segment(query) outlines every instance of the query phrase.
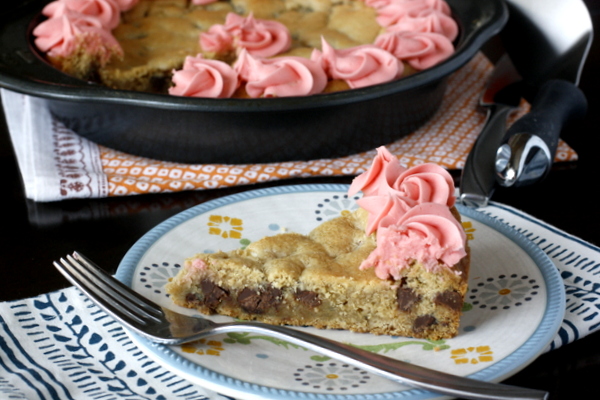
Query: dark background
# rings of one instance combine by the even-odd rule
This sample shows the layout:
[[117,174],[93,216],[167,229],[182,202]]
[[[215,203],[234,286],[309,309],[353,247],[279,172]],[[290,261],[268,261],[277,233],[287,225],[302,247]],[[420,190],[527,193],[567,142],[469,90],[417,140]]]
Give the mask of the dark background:
[[[29,297],[66,287],[67,283],[52,266],[52,261],[76,249],[113,272],[128,249],[145,233],[160,222],[184,209],[213,198],[249,188],[242,188],[173,194],[154,194],[124,198],[64,201],[59,203],[36,203],[25,199],[19,171],[3,118],[0,118],[0,166],[4,219],[0,233],[0,301]],[[534,186],[523,188],[500,189],[495,193],[494,200],[519,208],[569,233],[600,246],[599,176],[600,146],[600,89],[596,75],[600,69],[600,39],[597,32],[600,27],[600,5],[598,1],[586,0],[596,29],[595,37],[580,84],[589,101],[589,110],[585,119],[565,129],[561,137],[579,153],[579,162],[557,165],[546,180]],[[521,372],[505,382],[550,391],[552,399],[569,399],[594,398],[588,392],[596,389],[600,373],[600,331],[542,356]],[[319,182],[349,182],[350,178],[330,179],[307,179],[281,182],[276,184]],[[250,188],[263,187],[270,185],[257,185]]]

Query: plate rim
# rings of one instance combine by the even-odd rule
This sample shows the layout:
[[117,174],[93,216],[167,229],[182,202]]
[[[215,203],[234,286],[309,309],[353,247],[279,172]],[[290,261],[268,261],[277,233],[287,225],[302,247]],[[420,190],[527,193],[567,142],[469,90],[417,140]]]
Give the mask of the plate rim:
[[[549,348],[561,325],[565,314],[566,293],[561,276],[552,260],[534,243],[509,225],[475,209],[455,204],[461,214],[484,224],[502,234],[522,249],[534,262],[539,269],[546,285],[546,309],[535,331],[524,343],[503,359],[467,377],[492,382],[499,382],[517,373],[528,365]],[[162,363],[166,363],[177,371],[185,374],[181,367],[192,369],[195,376],[213,390],[215,386],[242,393],[263,397],[268,394],[270,399],[288,399],[295,398],[339,400],[383,399],[392,396],[420,399],[439,397],[434,393],[419,389],[411,389],[399,392],[390,392],[370,394],[324,394],[282,389],[256,384],[222,374],[184,359],[168,346],[154,343],[144,337],[128,331],[140,349],[151,352],[153,357],[158,357]],[[216,208],[246,200],[275,195],[314,192],[348,192],[349,184],[296,184],[249,190],[213,199],[189,208],[168,218],[154,227],[135,242],[122,259],[115,274],[116,278],[130,287],[138,262],[152,245],[171,230],[190,219]]]

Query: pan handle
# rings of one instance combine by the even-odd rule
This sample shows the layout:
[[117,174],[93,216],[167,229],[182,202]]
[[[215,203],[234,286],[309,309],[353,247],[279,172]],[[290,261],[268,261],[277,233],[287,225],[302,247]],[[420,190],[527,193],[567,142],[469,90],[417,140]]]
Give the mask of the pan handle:
[[543,85],[532,103],[530,112],[519,119],[510,127],[506,134],[502,145],[499,149],[496,158],[497,181],[503,186],[525,186],[540,180],[547,175],[554,159],[561,131],[565,125],[584,117],[587,111],[587,101],[582,91],[572,83],[562,79],[554,79],[547,82]]

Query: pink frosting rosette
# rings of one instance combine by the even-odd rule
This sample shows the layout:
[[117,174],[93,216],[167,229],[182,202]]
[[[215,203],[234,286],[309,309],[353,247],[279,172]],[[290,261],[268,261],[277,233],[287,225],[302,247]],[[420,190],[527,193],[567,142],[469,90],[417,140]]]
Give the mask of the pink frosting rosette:
[[42,22],[33,31],[33,35],[37,38],[33,41],[39,49],[52,57],[67,56],[71,54],[75,51],[78,45],[84,42],[89,52],[106,57],[102,62],[107,61],[110,56],[111,52],[122,54],[122,50],[118,42],[110,32],[105,29],[97,18],[92,17],[70,10],[66,10],[60,17],[51,18]]
[[374,8],[377,10],[384,7],[388,6],[392,4],[397,5],[397,8],[403,10],[434,9],[445,13],[446,14],[450,15],[451,11],[449,6],[446,1],[442,0],[365,0],[365,4],[370,7]]
[[286,26],[276,21],[256,19],[252,14],[246,17],[241,16],[234,13],[229,13],[226,18],[225,25],[213,25],[207,32],[200,34],[200,45],[204,51],[219,53],[228,52],[234,48],[239,49],[244,48],[252,55],[258,57],[270,57],[286,51],[291,47],[291,36]]
[[234,40],[233,36],[224,25],[217,24],[210,27],[208,31],[200,33],[200,47],[206,52],[221,54],[234,50]]
[[254,57],[244,48],[234,64],[234,69],[238,72],[240,79],[246,82],[246,91],[252,98],[265,97],[276,97],[303,96],[321,93],[327,84],[327,76],[319,64],[306,58],[298,57],[279,57],[271,59],[266,59]]
[[414,204],[409,199],[388,192],[384,194],[376,196],[366,196],[357,200],[357,204],[362,208],[368,212],[367,223],[365,231],[367,235],[374,233],[380,228],[389,226],[399,220]]
[[357,200],[357,204],[368,212],[368,216],[366,232],[370,234],[382,227],[386,227],[393,224],[409,209],[419,204],[430,203],[435,203],[449,207],[454,206],[456,200],[453,180],[450,174],[443,167],[431,163],[423,164],[407,169],[401,166],[397,158],[392,155],[385,147],[379,147],[370,169],[355,178],[347,193],[352,196],[362,190],[363,198]]
[[192,0],[192,3],[195,5],[204,5],[213,3],[219,0]]
[[410,265],[413,260],[419,260],[430,272],[437,272],[446,266],[455,266],[466,254],[466,236],[460,224],[453,216],[446,206],[435,203],[424,203],[411,208],[394,224],[379,228],[377,232],[377,247],[361,265],[360,269],[374,268],[377,276],[381,279],[387,279],[392,278],[397,280],[401,278],[400,271]]
[[400,32],[404,31],[417,32],[432,32],[442,34],[452,41],[458,36],[458,26],[452,17],[440,11],[432,9],[427,9],[414,13],[406,14],[399,17],[384,15],[385,8],[382,8],[376,20],[389,32]]
[[335,49],[322,38],[322,51],[315,49],[311,55],[311,59],[320,62],[323,68],[331,78],[343,80],[348,84],[350,88],[359,88],[392,81],[400,77],[403,71],[403,64],[395,57],[390,53],[374,45],[363,45],[345,49]]
[[401,165],[396,157],[390,153],[386,147],[382,146],[376,149],[377,153],[369,169],[355,178],[352,182],[348,192],[351,197],[361,190],[365,196],[382,195],[386,195],[389,191],[392,185],[397,179],[399,175],[407,170]]
[[399,160],[388,151],[384,146],[377,148],[377,153],[369,170],[357,176],[352,182],[347,194],[352,196],[362,190],[364,197],[372,197],[393,195],[402,198],[412,205],[429,202],[433,202],[451,207],[456,203],[453,179],[447,170],[437,164],[427,163],[415,166],[407,169],[400,165]]
[[428,69],[446,59],[454,53],[454,47],[451,41],[445,36],[437,33],[425,32],[387,32],[378,36],[373,44],[391,53],[399,59],[406,62],[414,68],[418,70]]
[[116,0],[58,0],[48,4],[42,11],[43,15],[52,18],[57,18],[62,16],[69,10],[77,12],[87,16],[97,18],[105,29],[111,30],[119,26],[121,9]]
[[408,16],[414,16],[426,10],[433,10],[447,15],[451,15],[451,10],[446,1],[442,0],[366,0],[365,3],[378,11],[378,16],[381,17],[381,21],[387,24],[382,26],[390,25],[402,18]]
[[221,61],[203,59],[201,55],[195,57],[187,56],[182,69],[174,72],[172,80],[175,85],[169,89],[169,94],[173,95],[191,97],[222,98],[227,98],[232,96],[238,86],[238,74],[232,67]]
[[441,166],[431,163],[426,163],[410,168],[397,177],[396,181],[392,184],[391,188],[398,193],[399,196],[408,199],[416,204],[428,203],[429,202],[440,204],[450,207],[454,206],[456,198],[453,180],[450,174]]

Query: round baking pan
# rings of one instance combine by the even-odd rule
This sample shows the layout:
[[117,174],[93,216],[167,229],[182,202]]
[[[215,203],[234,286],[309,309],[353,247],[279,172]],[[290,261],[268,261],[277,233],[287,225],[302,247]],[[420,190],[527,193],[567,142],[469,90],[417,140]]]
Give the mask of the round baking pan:
[[330,158],[353,154],[392,142],[412,132],[428,120],[438,109],[443,97],[449,75],[468,62],[488,39],[500,31],[508,19],[507,7],[502,0],[448,0],[461,32],[455,42],[456,51],[451,57],[434,67],[390,83],[340,92],[303,97],[256,99],[200,99],[111,89],[70,77],[48,64],[33,46],[31,32],[43,17],[39,13],[48,0],[31,0],[3,13],[0,19],[0,86],[15,91],[44,98],[52,114],[74,132],[99,144],[135,155],[183,163],[255,163]]

